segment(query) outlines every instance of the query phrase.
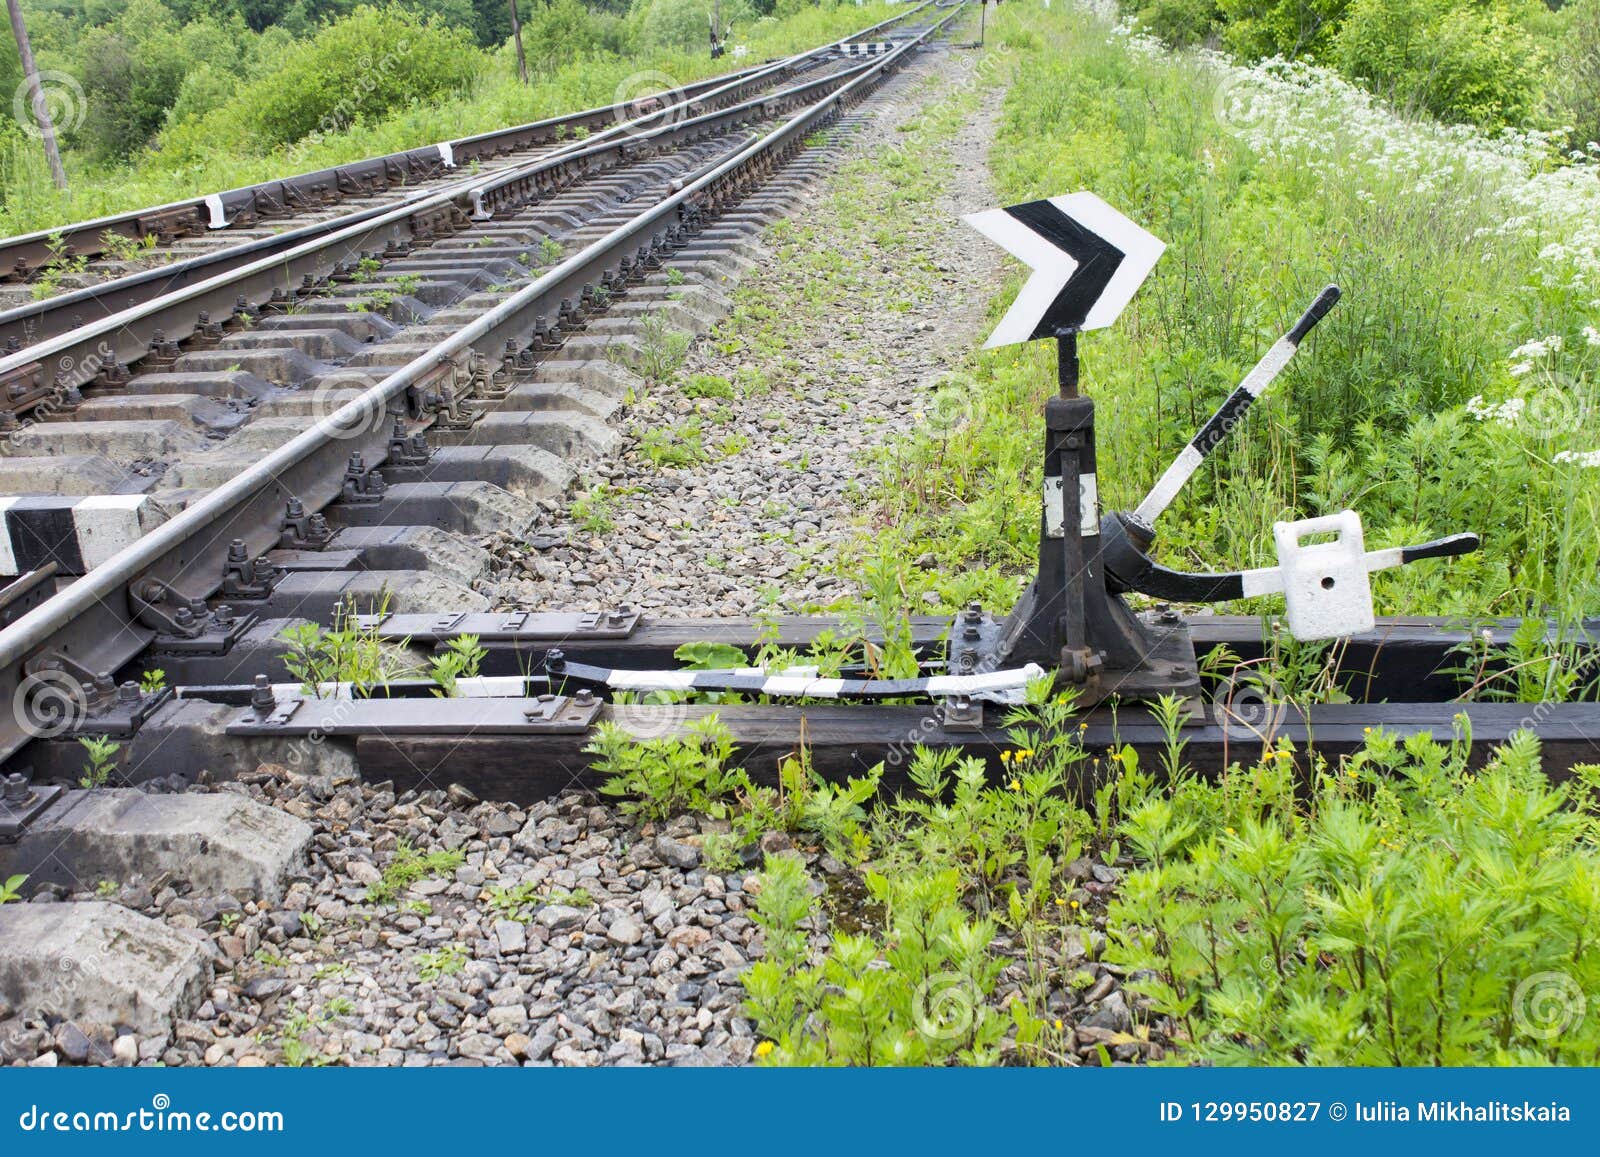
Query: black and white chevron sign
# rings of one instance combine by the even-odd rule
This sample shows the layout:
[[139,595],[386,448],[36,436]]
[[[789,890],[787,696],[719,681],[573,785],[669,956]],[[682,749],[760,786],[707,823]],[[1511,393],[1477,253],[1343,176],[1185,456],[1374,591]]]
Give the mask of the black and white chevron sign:
[[1165,244],[1090,192],[1081,192],[968,215],[964,220],[1035,270],[986,344],[986,348],[1106,327],[1115,321],[1163,253]]

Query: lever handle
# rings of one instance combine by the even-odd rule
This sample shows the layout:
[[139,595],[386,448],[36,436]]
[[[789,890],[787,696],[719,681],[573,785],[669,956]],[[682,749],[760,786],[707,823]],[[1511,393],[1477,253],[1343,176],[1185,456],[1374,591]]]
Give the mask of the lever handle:
[[1366,556],[1369,571],[1407,564],[1425,559],[1460,556],[1474,552],[1480,548],[1481,541],[1477,533],[1465,532],[1448,536],[1418,545],[1369,551]]
[[1335,285],[1329,285],[1319,295],[1286,336],[1297,347],[1315,326],[1326,316],[1341,297],[1341,290]]
[[1290,331],[1273,345],[1203,426],[1193,439],[1177,456],[1133,513],[1145,525],[1149,527],[1170,504],[1210,453],[1235,427],[1252,404],[1283,370],[1305,337],[1328,313],[1342,295],[1337,286],[1330,285],[1323,290]]

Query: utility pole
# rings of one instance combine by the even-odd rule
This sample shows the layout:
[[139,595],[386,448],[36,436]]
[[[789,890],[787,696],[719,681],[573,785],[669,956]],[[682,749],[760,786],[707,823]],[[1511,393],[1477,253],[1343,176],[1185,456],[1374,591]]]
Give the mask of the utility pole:
[[42,139],[46,156],[55,185],[64,192],[69,188],[58,146],[53,123],[41,84],[18,0],[7,0],[8,12],[28,88],[32,110]]
[[[512,32],[515,45],[519,78],[524,85],[529,84],[529,76],[521,32],[520,17],[518,9],[518,0],[509,0],[510,8]],[[8,0],[14,4],[17,0]]]

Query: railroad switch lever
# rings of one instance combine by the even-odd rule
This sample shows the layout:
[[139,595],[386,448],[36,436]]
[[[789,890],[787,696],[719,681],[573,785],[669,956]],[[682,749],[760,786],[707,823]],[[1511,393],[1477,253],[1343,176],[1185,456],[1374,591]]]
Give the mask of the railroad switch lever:
[[1272,346],[1167,469],[1135,511],[1099,514],[1094,402],[1079,394],[1078,334],[1113,323],[1163,252],[1164,244],[1094,195],[1084,192],[970,215],[969,223],[1032,267],[1032,274],[985,347],[1049,338],[1057,340],[1058,393],[1044,404],[1044,453],[1038,567],[1034,580],[1009,616],[998,623],[970,612],[959,621],[949,644],[950,669],[966,673],[1031,662],[1056,669],[1058,680],[1083,687],[1086,702],[1174,694],[1197,696],[1200,682],[1187,626],[1177,613],[1135,614],[1122,599],[1131,591],[1173,602],[1213,602],[1273,593],[1284,594],[1289,630],[1298,639],[1328,639],[1371,629],[1374,623],[1369,574],[1373,570],[1477,550],[1477,536],[1463,533],[1416,546],[1366,551],[1360,517],[1352,511],[1274,524],[1278,566],[1223,574],[1194,574],[1165,568],[1152,558],[1155,520],[1291,359],[1300,343],[1339,301],[1339,288],[1327,286],[1292,328]]
[[1159,565],[1149,554],[1155,538],[1154,523],[1213,450],[1235,429],[1249,408],[1283,370],[1305,337],[1341,298],[1339,288],[1328,285],[1291,329],[1273,345],[1173,461],[1135,511],[1109,513],[1100,521],[1110,588],[1116,593],[1134,591],[1173,601],[1210,602],[1281,593],[1285,596],[1287,626],[1294,638],[1309,641],[1341,637],[1372,629],[1374,622],[1369,573],[1426,559],[1461,555],[1479,549],[1476,534],[1460,533],[1419,545],[1366,551],[1360,515],[1352,510],[1273,524],[1278,566],[1215,574],[1180,572]]

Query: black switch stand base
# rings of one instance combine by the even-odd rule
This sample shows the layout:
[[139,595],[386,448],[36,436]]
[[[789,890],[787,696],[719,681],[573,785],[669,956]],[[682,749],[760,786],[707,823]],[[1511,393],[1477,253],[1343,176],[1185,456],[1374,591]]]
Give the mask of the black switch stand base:
[[1007,619],[997,624],[971,609],[955,623],[950,646],[950,670],[957,674],[1037,664],[1056,671],[1059,684],[1080,688],[1083,703],[1092,704],[1111,698],[1148,699],[1170,694],[1199,698],[1199,677],[1186,623],[1173,611],[1137,615],[1108,587],[1103,563],[1097,497],[1093,400],[1079,396],[1076,332],[1058,333],[1058,395],[1045,403],[1044,496],[1041,510],[1038,567],[1034,581]]

